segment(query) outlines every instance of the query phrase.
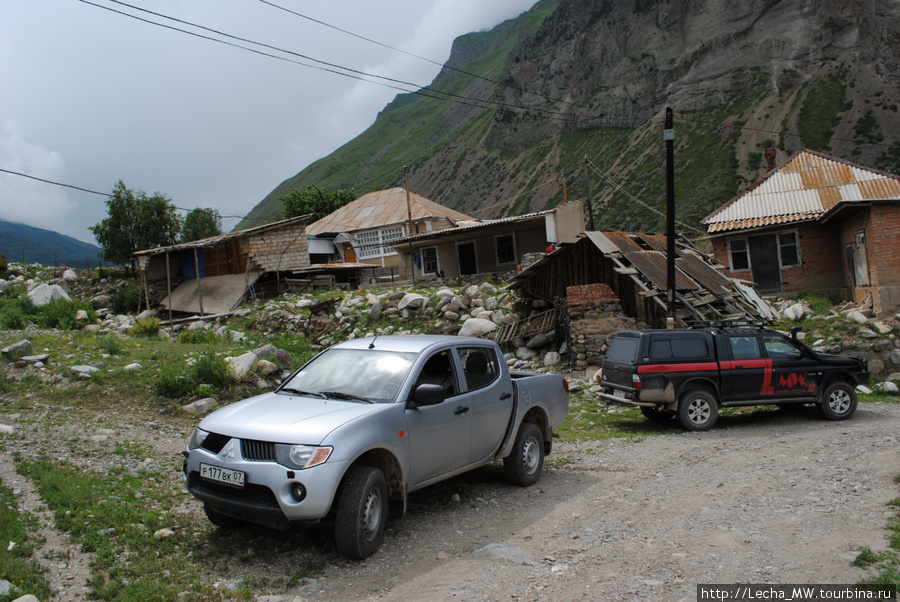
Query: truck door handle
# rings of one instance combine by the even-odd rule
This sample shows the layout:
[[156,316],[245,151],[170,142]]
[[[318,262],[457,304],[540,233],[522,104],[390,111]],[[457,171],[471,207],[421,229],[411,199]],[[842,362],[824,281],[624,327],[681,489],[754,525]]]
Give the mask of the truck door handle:
[[501,400],[505,400],[511,398],[512,396],[512,394],[507,392],[507,393],[502,394],[499,399]]
[[465,406],[458,406],[455,411],[453,415],[461,415],[469,411],[469,407]]

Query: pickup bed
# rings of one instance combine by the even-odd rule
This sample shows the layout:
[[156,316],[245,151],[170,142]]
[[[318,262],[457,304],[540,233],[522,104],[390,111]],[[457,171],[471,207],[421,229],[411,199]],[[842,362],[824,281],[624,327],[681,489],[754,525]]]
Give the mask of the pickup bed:
[[795,327],[791,337],[763,328],[743,328],[727,327],[680,330],[628,330],[618,333],[611,344],[602,366],[601,399],[614,404],[640,407],[647,419],[666,422],[675,416],[685,429],[696,431],[708,430],[715,425],[719,408],[727,406],[816,404],[824,416],[832,420],[849,419],[857,408],[855,386],[869,379],[867,360],[862,357],[830,355],[816,352],[797,339]]
[[510,374],[498,345],[478,338],[422,335],[364,338],[342,343],[327,349],[298,370],[275,391],[226,406],[203,419],[191,437],[185,454],[184,477],[189,492],[203,502],[208,519],[222,528],[249,522],[284,529],[293,525],[314,524],[326,518],[334,522],[336,549],[348,557],[363,559],[379,549],[390,506],[404,513],[408,493],[502,458],[506,477],[515,484],[528,487],[539,479],[545,454],[550,453],[553,433],[565,419],[568,409],[568,385],[561,375]]

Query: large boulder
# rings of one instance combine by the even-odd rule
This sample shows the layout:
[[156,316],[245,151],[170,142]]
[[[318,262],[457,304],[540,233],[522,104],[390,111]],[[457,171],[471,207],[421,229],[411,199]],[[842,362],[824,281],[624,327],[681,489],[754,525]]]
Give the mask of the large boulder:
[[41,284],[36,287],[27,293],[32,303],[36,306],[42,306],[54,299],[62,299],[68,301],[72,300],[62,287],[58,285]]
[[0,350],[1,354],[11,359],[17,359],[22,356],[32,355],[33,349],[31,342],[26,339],[21,340]]
[[70,283],[78,281],[78,276],[76,272],[72,269],[68,269],[64,271],[62,276],[63,280]]
[[409,309],[417,309],[422,307],[425,301],[425,297],[415,293],[408,293],[403,296],[398,305],[398,310]]
[[243,381],[256,365],[259,358],[252,351],[236,357],[226,357],[224,361],[226,362],[233,377],[237,382]]
[[499,327],[493,321],[476,318],[470,318],[464,323],[458,334],[460,336],[470,336],[481,337],[497,329]]

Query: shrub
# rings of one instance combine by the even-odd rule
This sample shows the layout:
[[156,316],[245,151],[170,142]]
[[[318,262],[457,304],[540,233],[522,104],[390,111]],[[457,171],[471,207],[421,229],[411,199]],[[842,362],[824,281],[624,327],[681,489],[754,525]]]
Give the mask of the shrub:
[[184,344],[196,344],[205,345],[215,343],[218,339],[214,332],[206,330],[182,330],[178,335],[178,342]]
[[118,288],[111,304],[111,309],[118,314],[124,314],[136,311],[139,305],[141,296],[141,289],[139,284],[134,284]]
[[25,328],[27,321],[26,316],[19,305],[15,304],[9,304],[0,309],[0,326],[6,329],[15,330],[20,330]]
[[124,349],[122,341],[117,335],[109,335],[102,339],[100,346],[101,351],[109,355],[120,355]]
[[231,374],[225,361],[208,349],[198,360],[193,367],[193,371],[196,382],[217,388],[230,386],[232,382]]
[[57,328],[61,330],[71,330],[75,327],[76,321],[76,313],[79,309],[76,303],[62,299],[53,299],[38,308],[39,322],[44,326],[48,328]]
[[195,384],[190,374],[186,374],[185,368],[177,364],[167,363],[162,365],[156,383],[156,391],[159,396],[169,398],[180,398],[185,397],[193,393]]
[[143,318],[137,319],[129,332],[132,336],[142,336],[151,337],[156,336],[159,332],[161,323],[160,318],[152,317]]

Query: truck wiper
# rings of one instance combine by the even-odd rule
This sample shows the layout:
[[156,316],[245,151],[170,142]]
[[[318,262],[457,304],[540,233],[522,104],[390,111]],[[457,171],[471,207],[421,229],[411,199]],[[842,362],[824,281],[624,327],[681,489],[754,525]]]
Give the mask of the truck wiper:
[[323,395],[331,398],[362,401],[368,403],[374,403],[371,399],[353,394],[343,392],[335,391],[328,391],[326,392],[322,392]]
[[280,391],[295,393],[301,395],[318,397],[323,399],[327,399],[327,396],[325,394],[318,392],[312,392],[293,388],[287,387],[283,387]]

